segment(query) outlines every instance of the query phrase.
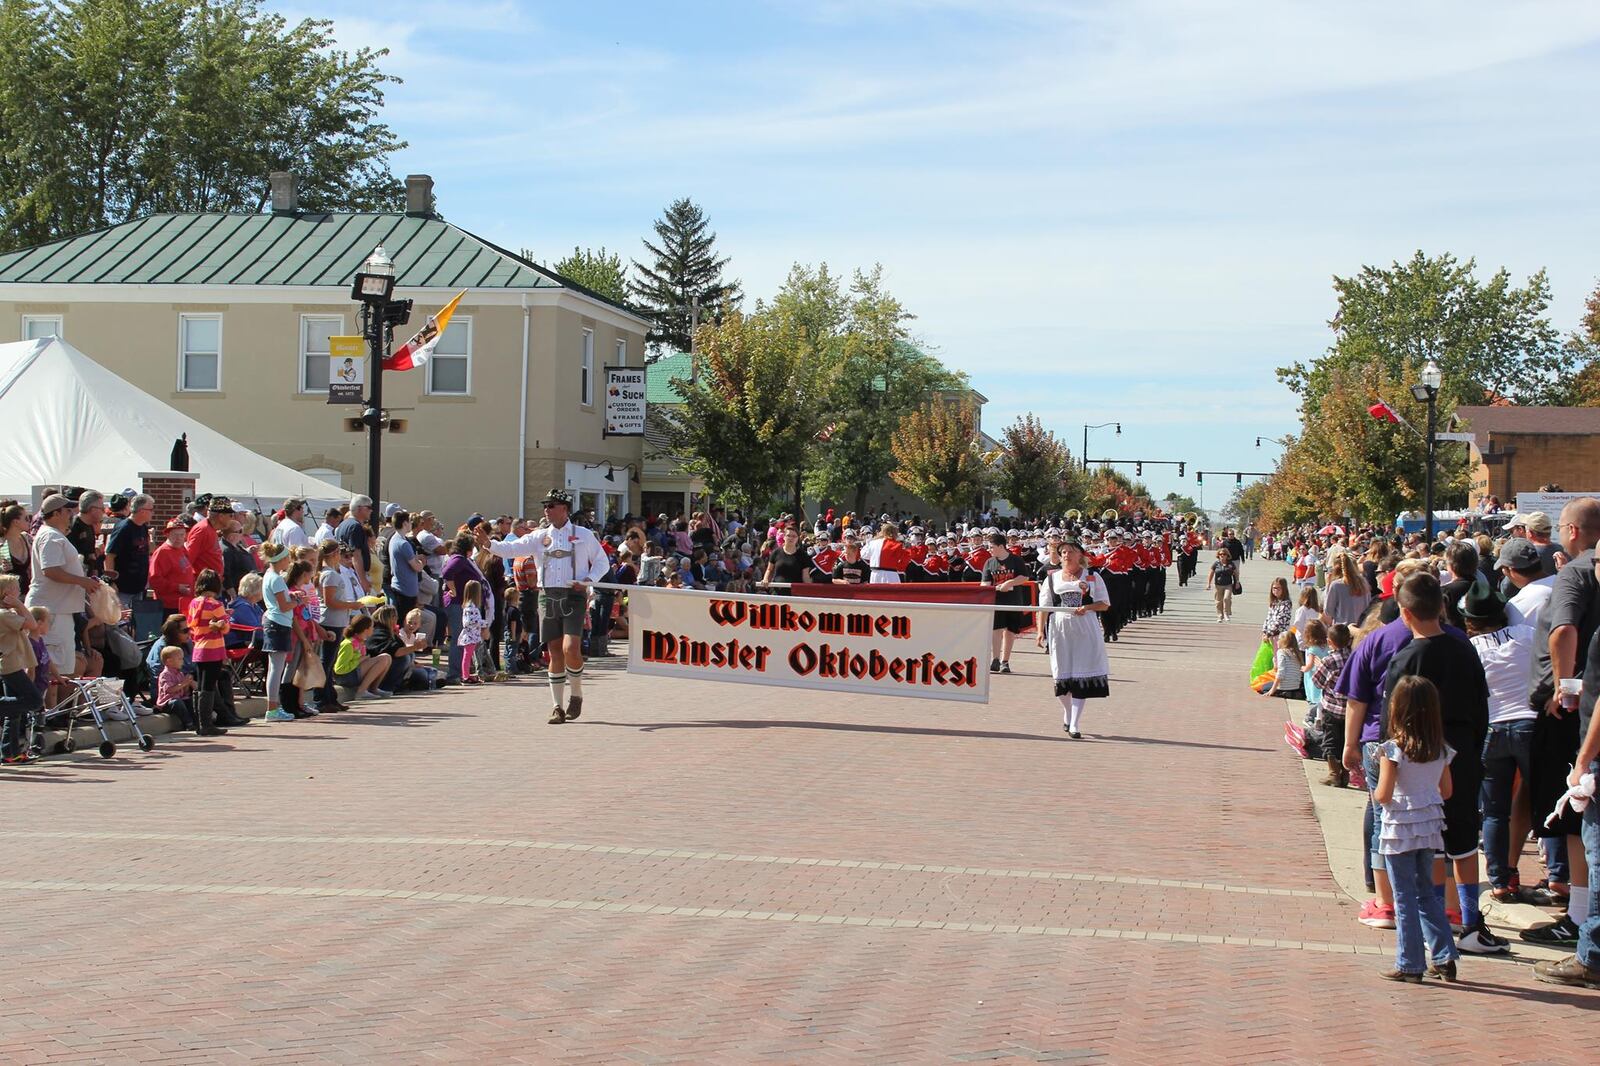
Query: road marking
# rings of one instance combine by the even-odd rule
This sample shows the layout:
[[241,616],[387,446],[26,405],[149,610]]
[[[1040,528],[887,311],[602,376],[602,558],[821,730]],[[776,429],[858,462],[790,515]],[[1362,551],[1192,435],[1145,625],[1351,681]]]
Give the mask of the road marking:
[[566,900],[507,897],[444,892],[320,886],[289,886],[9,880],[0,882],[0,892],[48,894],[67,892],[118,895],[142,894],[183,895],[282,896],[309,898],[352,898],[556,910],[805,924],[843,925],[881,929],[962,932],[1014,936],[1080,937],[1144,942],[1244,946],[1286,950],[1379,956],[1390,954],[1388,947],[1378,946],[1201,934],[1170,930],[1032,926],[919,919],[733,910],[593,900]]
[[1298,898],[1345,900],[1343,893],[1331,891],[1244,886],[1190,880],[1080,872],[988,867],[970,867],[834,858],[804,858],[676,849],[496,838],[342,835],[293,835],[247,836],[232,834],[101,831],[90,830],[32,831],[0,831],[0,839],[250,844],[421,846],[565,851],[601,855],[683,859],[700,861],[870,869],[896,872],[997,878],[1054,880]]

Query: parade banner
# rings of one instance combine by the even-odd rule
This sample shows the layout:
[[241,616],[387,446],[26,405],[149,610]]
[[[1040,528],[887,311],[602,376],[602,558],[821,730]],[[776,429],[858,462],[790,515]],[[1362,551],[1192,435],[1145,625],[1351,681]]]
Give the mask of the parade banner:
[[788,586],[798,595],[836,599],[992,604],[996,601],[994,587],[966,582],[918,582],[846,584],[836,584],[816,582]]
[[645,431],[646,409],[646,371],[641,367],[605,366],[604,371],[604,425],[603,436],[643,436]]
[[1600,493],[1566,492],[1553,493],[1530,492],[1518,492],[1516,498],[1517,512],[1525,514],[1541,512],[1547,515],[1554,523],[1559,517],[1566,504],[1581,498],[1600,495]]
[[329,375],[328,404],[351,404],[363,402],[367,351],[365,338],[361,336],[334,336],[329,338]]
[[961,607],[898,603],[832,601],[810,598],[760,596],[635,587],[629,589],[629,673],[829,691],[987,703],[992,612]]

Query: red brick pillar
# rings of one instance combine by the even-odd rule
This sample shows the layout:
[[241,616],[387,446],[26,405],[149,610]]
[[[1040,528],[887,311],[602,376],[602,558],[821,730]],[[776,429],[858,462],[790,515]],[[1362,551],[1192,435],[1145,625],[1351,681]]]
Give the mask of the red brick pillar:
[[154,501],[154,512],[150,525],[159,539],[159,532],[171,518],[181,515],[194,498],[198,474],[190,472],[158,471],[154,472],[141,472],[142,492],[151,496]]

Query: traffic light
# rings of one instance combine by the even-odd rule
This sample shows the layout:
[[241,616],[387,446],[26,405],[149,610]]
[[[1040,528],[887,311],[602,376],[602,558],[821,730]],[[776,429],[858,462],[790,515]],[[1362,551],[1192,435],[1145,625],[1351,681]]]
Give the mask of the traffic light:
[[1135,465],[1136,469],[1136,476],[1142,476],[1142,461],[1136,461]]
[[1203,471],[1197,471],[1196,480],[1198,485],[1203,484]]
[[1236,487],[1242,487],[1242,480],[1243,476],[1242,473],[1236,473]]
[[1181,479],[1185,474],[1185,462],[1178,462],[1178,472]]

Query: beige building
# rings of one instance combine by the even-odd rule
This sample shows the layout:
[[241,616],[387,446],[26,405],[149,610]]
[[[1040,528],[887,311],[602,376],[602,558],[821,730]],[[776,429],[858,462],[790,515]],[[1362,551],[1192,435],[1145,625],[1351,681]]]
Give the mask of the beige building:
[[359,492],[367,488],[367,435],[344,428],[362,406],[328,404],[329,337],[360,334],[359,305],[350,298],[351,277],[380,243],[396,265],[395,297],[415,300],[410,324],[395,329],[396,348],[457,292],[467,292],[430,362],[420,370],[384,374],[384,406],[398,425],[383,440],[382,496],[414,509],[431,508],[452,523],[472,512],[537,514],[539,498],[551,487],[563,485],[602,520],[638,509],[643,438],[603,435],[603,367],[643,364],[647,319],[433,215],[432,181],[424,176],[408,177],[405,213],[310,214],[298,211],[291,179],[275,174],[272,213],[159,215],[0,256],[0,333],[24,340],[55,333],[121,377],[264,456]]

